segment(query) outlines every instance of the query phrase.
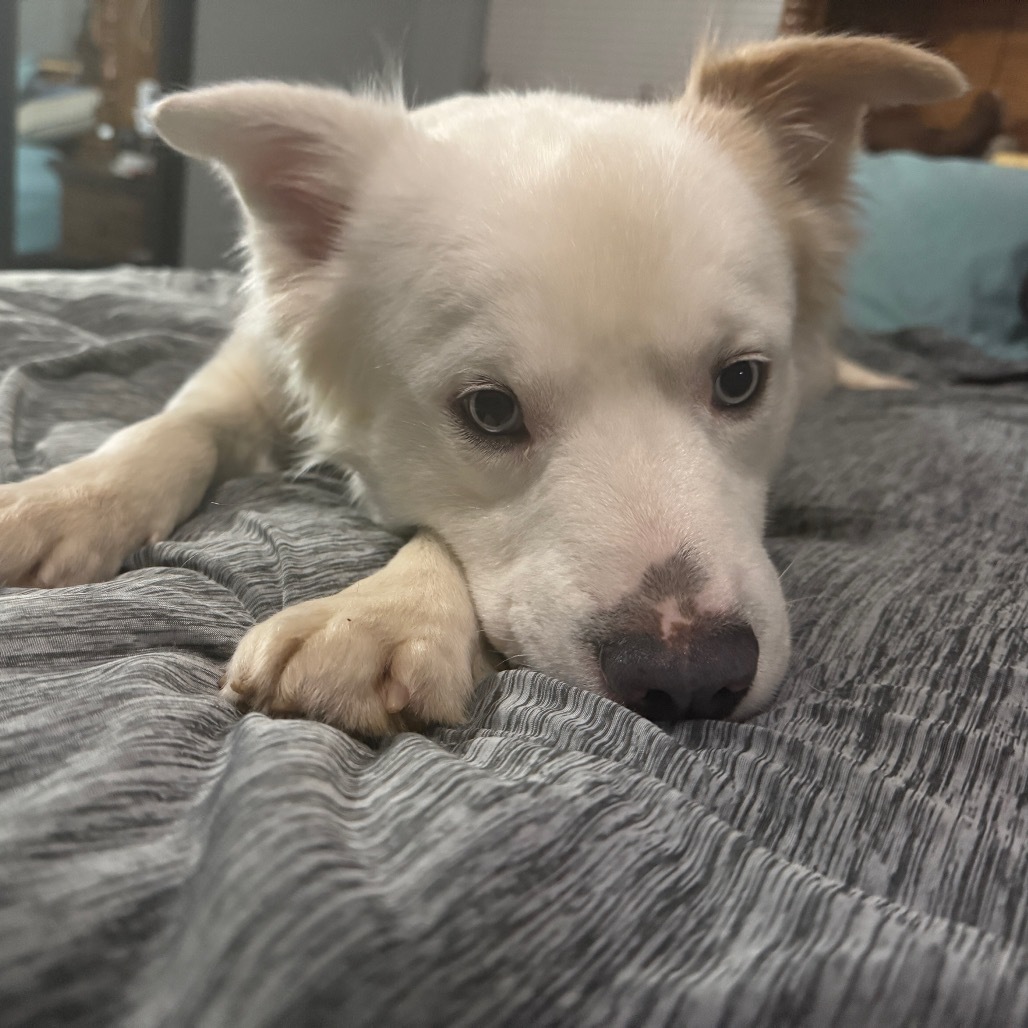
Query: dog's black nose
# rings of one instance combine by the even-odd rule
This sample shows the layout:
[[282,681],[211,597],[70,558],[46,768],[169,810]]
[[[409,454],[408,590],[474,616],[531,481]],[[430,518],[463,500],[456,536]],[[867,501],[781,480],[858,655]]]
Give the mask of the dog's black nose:
[[759,650],[757,638],[749,625],[732,622],[715,624],[696,629],[683,644],[671,645],[653,636],[636,634],[605,642],[599,649],[600,666],[614,695],[628,707],[654,721],[677,721],[689,718],[725,718],[734,710],[752,683],[757,671]]

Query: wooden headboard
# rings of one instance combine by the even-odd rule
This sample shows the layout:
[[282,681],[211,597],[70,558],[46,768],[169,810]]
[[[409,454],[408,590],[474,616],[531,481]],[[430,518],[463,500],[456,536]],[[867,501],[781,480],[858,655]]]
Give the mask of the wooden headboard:
[[1028,150],[1028,0],[785,0],[780,21],[781,32],[856,32],[892,35],[925,45],[954,61],[970,81],[973,90],[967,97],[921,109],[925,124],[948,130],[970,114],[975,96],[987,91],[999,94],[1003,108],[1003,131],[1014,135]]

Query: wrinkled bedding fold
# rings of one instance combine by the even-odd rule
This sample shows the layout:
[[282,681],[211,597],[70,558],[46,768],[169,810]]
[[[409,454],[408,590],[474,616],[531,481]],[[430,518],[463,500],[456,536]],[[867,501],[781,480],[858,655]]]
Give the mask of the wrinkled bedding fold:
[[[170,540],[141,549],[113,582],[55,591],[0,589],[0,1020],[6,1025],[660,1025],[1028,1024],[1028,368],[1000,363],[936,333],[910,331],[886,338],[845,337],[849,355],[919,383],[912,392],[836,394],[805,416],[774,490],[768,545],[781,572],[795,630],[792,667],[773,707],[744,725],[695,721],[667,732],[606,701],[530,671],[502,672],[482,684],[469,724],[369,745],[320,724],[239,714],[217,696],[216,681],[235,644],[250,625],[289,604],[340,588],[384,564],[400,543],[350,507],[342,480],[328,472],[255,476],[223,485]],[[154,412],[216,345],[233,315],[236,281],[228,275],[122,269],[104,273],[0,274],[0,481],[14,481],[87,452],[120,426]]]

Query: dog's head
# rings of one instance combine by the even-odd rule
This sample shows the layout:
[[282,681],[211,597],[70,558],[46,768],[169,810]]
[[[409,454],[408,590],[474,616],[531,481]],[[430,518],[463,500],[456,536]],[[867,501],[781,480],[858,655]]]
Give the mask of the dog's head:
[[411,113],[396,102],[317,89],[262,83],[228,85],[170,98],[156,112],[157,128],[175,147],[221,164],[241,198],[252,269],[252,310],[281,343],[283,371],[294,378],[316,444],[358,469],[373,507],[389,523],[431,527],[463,564],[484,630],[500,652],[660,717],[748,715],[767,701],[784,673],[790,647],[785,602],[761,539],[768,486],[801,399],[830,383],[839,274],[850,239],[846,179],[863,112],[870,105],[931,101],[960,90],[961,76],[945,61],[886,39],[790,39],[699,60],[682,100],[643,107],[548,94],[459,98]]

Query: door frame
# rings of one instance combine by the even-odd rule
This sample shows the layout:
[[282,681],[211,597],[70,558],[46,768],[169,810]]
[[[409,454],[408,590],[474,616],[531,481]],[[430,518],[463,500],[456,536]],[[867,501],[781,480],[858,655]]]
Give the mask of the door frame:
[[0,268],[10,267],[13,254],[14,218],[15,137],[17,84],[18,16],[18,3],[0,3]]

